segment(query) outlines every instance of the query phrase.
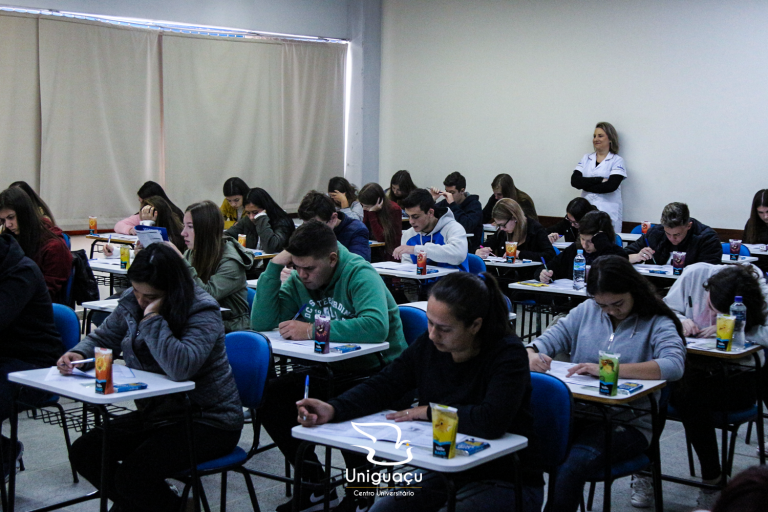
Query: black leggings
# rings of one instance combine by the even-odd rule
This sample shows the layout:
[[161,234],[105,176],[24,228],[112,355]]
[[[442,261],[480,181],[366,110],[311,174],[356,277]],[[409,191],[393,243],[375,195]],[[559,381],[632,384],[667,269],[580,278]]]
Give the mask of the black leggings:
[[[190,468],[189,448],[185,425],[180,423],[159,427],[148,427],[139,420],[140,413],[131,413],[111,421],[109,428],[109,466],[106,493],[108,498],[118,505],[122,510],[164,512],[178,510],[181,501],[164,480]],[[72,443],[71,459],[77,471],[97,489],[101,487],[101,464],[103,431],[96,427]],[[194,423],[192,428],[195,442],[196,460],[202,462],[219,458],[231,452],[239,441],[241,430],[229,431],[202,424]]]

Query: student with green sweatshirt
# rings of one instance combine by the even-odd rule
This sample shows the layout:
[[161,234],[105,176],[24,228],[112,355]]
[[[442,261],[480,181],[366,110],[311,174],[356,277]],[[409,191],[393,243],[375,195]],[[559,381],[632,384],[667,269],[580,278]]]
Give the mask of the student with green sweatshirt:
[[[332,229],[322,222],[312,220],[304,223],[292,235],[284,251],[273,258],[260,278],[258,291],[251,315],[251,328],[258,331],[279,330],[282,337],[292,340],[314,340],[314,317],[321,314],[330,316],[330,338],[331,342],[364,343],[390,342],[389,349],[382,353],[385,364],[392,362],[406,347],[398,307],[375,269],[361,257],[351,253],[338,242]],[[294,404],[303,397],[304,372],[293,372],[271,380],[263,408],[263,426],[289,461],[293,462],[300,441],[292,438],[291,428],[298,424]],[[381,366],[375,354],[354,358],[331,365],[335,376],[341,371],[363,376],[371,374]],[[357,467],[365,462],[365,456],[344,451],[347,467]],[[300,498],[299,510],[311,509],[321,499],[308,493]],[[305,465],[305,478],[310,481],[319,481],[322,475],[320,466]],[[343,506],[365,510],[365,501],[349,496]],[[290,263],[296,270],[281,286],[280,273]],[[291,510],[292,501],[277,507],[278,511]],[[310,386],[310,396],[323,397],[315,392],[321,386]],[[319,462],[313,451],[307,454],[307,461]],[[339,393],[347,389],[336,384],[335,391]],[[335,489],[330,498],[333,505],[337,499]]]

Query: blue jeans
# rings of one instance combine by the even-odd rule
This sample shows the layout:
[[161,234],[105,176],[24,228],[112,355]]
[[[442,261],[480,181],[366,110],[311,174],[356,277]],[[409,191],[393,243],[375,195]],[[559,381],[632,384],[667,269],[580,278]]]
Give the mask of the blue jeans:
[[[567,512],[578,510],[583,494],[583,490],[587,475],[591,475],[605,468],[606,459],[604,454],[605,442],[605,425],[588,421],[582,421],[576,420],[573,441],[569,455],[565,462],[559,467],[557,471],[553,503],[547,503],[547,510]],[[644,435],[634,427],[623,425],[613,425],[611,440],[611,460],[612,464],[635,457],[643,452],[648,448],[649,444]]]
[[[515,489],[514,484],[503,481],[462,481],[458,479],[455,483],[457,491],[456,504],[456,512],[476,512],[486,510],[502,510],[510,512],[515,511]],[[437,473],[418,471],[424,475],[421,483],[413,483],[414,487],[422,487],[413,489],[415,496],[403,497],[386,497],[377,499],[370,512],[434,512],[446,510],[447,495],[443,477]],[[523,485],[523,512],[541,512],[544,497],[543,486],[533,487]]]

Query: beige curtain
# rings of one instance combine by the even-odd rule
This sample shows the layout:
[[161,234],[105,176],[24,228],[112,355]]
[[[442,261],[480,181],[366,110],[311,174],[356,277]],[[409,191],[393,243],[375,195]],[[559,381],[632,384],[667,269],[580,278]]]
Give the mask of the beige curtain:
[[41,175],[41,193],[64,228],[87,229],[88,215],[98,215],[100,231],[111,230],[114,222],[137,211],[136,191],[145,180],[162,181],[159,33],[155,31],[114,27],[97,22],[41,17],[39,21],[40,87],[42,120]]
[[0,16],[0,191],[13,182],[20,180],[26,181],[37,190],[39,186],[40,134],[40,96],[38,66],[38,25],[37,16],[10,13]]

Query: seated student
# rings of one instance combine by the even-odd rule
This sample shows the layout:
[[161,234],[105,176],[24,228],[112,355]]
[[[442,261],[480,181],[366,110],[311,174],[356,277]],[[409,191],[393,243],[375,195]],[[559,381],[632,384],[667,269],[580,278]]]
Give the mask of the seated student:
[[[728,313],[736,296],[741,296],[747,310],[745,329],[746,340],[768,348],[768,287],[761,272],[753,265],[715,265],[704,263],[698,263],[686,267],[680,278],[676,280],[664,300],[681,321],[685,335],[691,337],[714,338],[716,334],[716,313]],[[749,408],[755,403],[755,375],[752,371],[731,376],[727,387],[717,369],[718,364],[710,362],[712,358],[690,357],[689,368],[680,384],[672,393],[671,402],[679,412],[688,438],[699,458],[703,483],[717,483],[721,476],[720,458],[716,433],[713,421],[713,411],[731,411]],[[702,501],[713,501],[715,496],[711,493],[700,496]],[[753,359],[750,355],[739,363],[751,366]]]
[[485,243],[486,247],[477,249],[475,254],[486,259],[491,253],[501,257],[505,254],[507,241],[517,242],[517,257],[524,259],[529,259],[536,262],[540,262],[542,257],[548,262],[555,257],[555,252],[545,230],[537,221],[525,216],[522,209],[518,203],[512,199],[504,198],[497,202],[494,207],[492,217],[497,229],[496,233],[488,237]]
[[590,204],[589,201],[581,197],[578,197],[571,200],[567,205],[565,218],[546,229],[549,234],[549,238],[552,243],[557,242],[562,235],[564,242],[574,242],[578,239],[580,221],[587,213],[599,210],[595,206]]
[[246,248],[262,250],[266,253],[277,253],[283,250],[295,228],[295,223],[264,189],[254,188],[249,191],[245,199],[244,216],[234,225],[227,230],[226,234],[237,240],[239,234],[246,234]]
[[583,216],[579,225],[579,234],[578,241],[561,251],[552,261],[548,262],[548,270],[542,268],[537,272],[539,281],[546,283],[559,279],[573,279],[573,263],[578,249],[582,249],[587,265],[591,265],[593,261],[602,256],[609,255],[615,255],[627,259],[624,249],[615,244],[615,235],[611,218],[606,212],[592,211]]
[[[540,511],[543,503],[543,481],[540,471],[534,470],[537,448],[530,402],[531,386],[525,351],[519,339],[509,328],[507,303],[491,274],[454,273],[443,278],[432,288],[427,306],[428,330],[409,346],[402,355],[380,372],[343,394],[326,402],[315,399],[298,401],[298,420],[305,427],[349,420],[384,410],[410,390],[417,389],[419,406],[389,414],[388,418],[397,421],[431,421],[430,402],[458,408],[458,433],[495,440],[507,432],[526,436],[529,441],[528,447],[520,452],[524,511]],[[457,501],[456,511],[513,510],[515,501],[513,455],[508,455],[458,475],[456,479],[456,491],[470,496]],[[422,482],[415,484],[414,495],[404,498],[387,497],[376,502],[372,511],[436,511],[444,508],[447,493],[443,479],[427,471]]]
[[392,255],[394,249],[398,247],[402,236],[402,211],[397,204],[389,200],[381,186],[377,183],[368,183],[359,191],[358,198],[364,210],[364,223],[368,229],[372,240],[386,243],[385,247],[372,249],[372,255],[376,250],[382,256],[379,260],[395,261]]
[[299,218],[304,221],[317,220],[327,224],[333,231],[338,241],[348,249],[351,253],[360,255],[367,261],[371,262],[371,252],[369,242],[369,231],[362,222],[348,216],[341,211],[337,211],[334,203],[329,196],[313,190],[306,194],[299,205],[298,212]]
[[752,244],[768,244],[768,189],[761,189],[755,195],[752,202],[749,219],[746,223],[742,237],[743,243]]
[[[137,193],[140,207],[144,205],[143,201],[148,198],[154,196],[160,196],[165,200],[180,220],[183,218],[183,213],[169,198],[161,186],[157,183],[153,181],[146,181],[140,188]],[[140,214],[137,213],[116,223],[114,229],[115,233],[135,235],[134,227],[140,224]]]
[[701,262],[716,264],[722,262],[722,246],[717,234],[713,229],[690,217],[688,206],[684,203],[675,202],[666,205],[662,212],[660,223],[649,229],[647,235],[638,239],[625,248],[628,255],[630,263],[653,263],[662,265],[671,263],[671,252],[686,252],[685,265]]
[[466,231],[455,219],[451,210],[445,207],[437,205],[427,189],[417,189],[402,201],[402,205],[409,217],[410,228],[403,232],[400,246],[395,249],[393,256],[396,260],[400,260],[404,263],[416,263],[416,254],[421,251],[426,251],[429,264],[444,267],[458,268],[468,272],[467,255],[467,242]]
[[65,299],[66,285],[72,270],[72,255],[64,240],[62,231],[48,220],[40,216],[39,211],[27,194],[21,188],[13,187],[0,192],[0,226],[3,233],[10,233],[16,238],[25,255],[29,256],[39,267],[45,280],[52,302],[63,303]]
[[226,332],[246,330],[249,322],[249,310],[247,302],[247,290],[246,273],[253,263],[253,256],[248,252],[234,239],[226,235],[222,237],[223,227],[223,218],[218,207],[212,201],[203,201],[189,205],[184,216],[182,235],[187,248],[182,256],[190,271],[195,284],[211,295],[221,307],[230,310],[221,312]]
[[483,236],[482,208],[477,195],[468,195],[466,191],[466,180],[459,172],[453,172],[444,179],[445,192],[431,187],[430,192],[436,201],[445,198],[445,205],[454,213],[454,219],[464,227],[467,234],[474,235],[468,238],[468,252],[474,252],[479,246]]
[[492,183],[493,194],[489,199],[483,209],[483,223],[487,224],[492,222],[492,214],[494,206],[500,199],[505,198],[513,199],[519,204],[526,216],[538,222],[538,218],[533,200],[528,194],[520,190],[516,187],[512,178],[509,174],[499,174],[494,179]]
[[55,219],[50,209],[47,204],[34,190],[33,188],[24,181],[16,181],[11,184],[9,188],[14,187],[18,187],[25,191],[37,208],[41,216],[50,220],[51,224],[56,225]]
[[362,206],[357,199],[356,191],[356,187],[350,183],[343,177],[334,177],[329,180],[328,189],[328,194],[334,202],[337,208],[347,216],[356,220],[362,221],[364,213]]
[[723,490],[713,507],[711,512],[762,512],[768,499],[768,466],[752,466],[735,476]]
[[[127,276],[132,285],[120,299],[119,305],[101,326],[59,359],[57,366],[62,374],[72,373],[72,362],[93,357],[96,346],[112,349],[114,358],[121,356],[128,367],[164,375],[175,381],[195,381],[195,389],[187,393],[192,403],[194,418],[192,425],[196,460],[202,462],[216,459],[232,452],[239,440],[243,424],[242,406],[226,354],[224,329],[218,302],[194,283],[183,261],[170,244],[157,243],[141,251],[133,261]],[[137,410],[112,421],[109,431],[108,487],[102,490],[115,505],[112,510],[178,511],[182,502],[165,481],[190,467],[190,455],[185,422],[181,394],[137,400]],[[102,429],[92,429],[72,444],[71,459],[78,472],[99,490],[101,483]]]
[[[591,298],[579,305],[556,324],[548,329],[527,348],[531,371],[546,372],[550,367],[551,358],[561,353],[569,354],[572,363],[578,363],[570,369],[568,375],[599,375],[598,363],[599,351],[610,351],[621,355],[621,377],[631,379],[662,379],[673,382],[683,376],[686,354],[680,321],[663,301],[657,297],[651,284],[633,268],[627,260],[618,256],[610,255],[597,259],[593,264],[587,280],[587,293]],[[563,512],[576,511],[583,496],[585,476],[600,471],[604,464],[604,424],[599,421],[577,418],[574,422],[571,449],[567,459],[559,468],[557,474],[557,489],[553,503],[547,503],[549,509]],[[651,418],[646,415],[631,421],[629,425],[614,425],[612,433],[612,460],[614,464],[634,457],[648,448],[652,433]],[[647,398],[640,398],[632,404],[647,409],[651,408]]]
[[[155,226],[165,228],[170,242],[180,251],[184,251],[186,248],[184,239],[181,235],[181,231],[183,227],[181,218],[178,218],[166,200],[159,196],[151,196],[143,201],[139,212],[140,224],[148,226]],[[113,251],[113,247],[109,244],[105,244],[104,249],[105,255],[110,256]],[[141,249],[141,245],[137,242],[136,247],[137,251]]]
[[412,192],[417,189],[417,187],[412,180],[410,173],[406,170],[399,170],[392,176],[389,189],[386,191],[390,200],[398,204],[402,209],[402,201]]
[[231,177],[225,181],[223,188],[223,194],[225,198],[220,207],[221,212],[224,219],[224,228],[228,229],[235,225],[238,221],[246,217],[246,213],[244,207],[245,200],[250,189],[246,183],[240,177]]
[[[60,335],[55,327],[51,300],[44,278],[37,265],[25,254],[16,240],[10,233],[0,234],[0,337],[3,341],[0,345],[0,423],[10,418],[12,405],[16,387],[7,380],[7,375],[12,372],[51,367],[64,351]],[[9,438],[2,436],[3,472],[6,479],[23,455],[23,444],[17,443],[17,459],[11,463],[10,458],[11,447]],[[33,388],[21,387],[20,401],[33,405],[46,401],[48,395]]]
[[[278,329],[283,337],[290,340],[314,340],[314,320],[316,315],[330,315],[330,342],[374,343],[386,341],[390,344],[388,351],[382,353],[385,363],[393,361],[406,347],[398,307],[374,268],[362,258],[349,252],[337,239],[327,224],[309,219],[295,231],[284,251],[273,258],[259,280],[259,289],[251,314],[251,328],[258,331]],[[299,441],[292,437],[291,428],[297,424],[295,410],[289,406],[301,398],[304,388],[304,373],[294,372],[273,380],[265,396],[263,426],[289,462],[295,461]],[[335,374],[342,370],[360,376],[369,374],[378,369],[380,364],[376,356],[372,354],[330,364]],[[344,453],[348,467],[356,467],[365,462],[365,456]],[[323,476],[318,468],[305,466],[307,471],[303,477],[316,483]],[[310,509],[318,501],[307,494],[301,497],[300,511]],[[292,265],[296,270],[281,286],[280,275],[285,265]],[[278,511],[291,510],[292,501],[278,507]],[[312,451],[307,459],[317,462],[317,458]],[[309,391],[314,393],[321,386],[312,386]]]

